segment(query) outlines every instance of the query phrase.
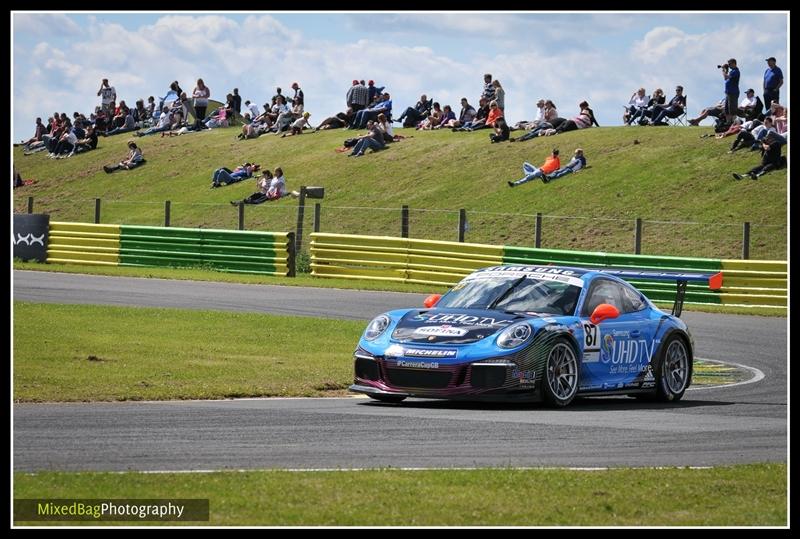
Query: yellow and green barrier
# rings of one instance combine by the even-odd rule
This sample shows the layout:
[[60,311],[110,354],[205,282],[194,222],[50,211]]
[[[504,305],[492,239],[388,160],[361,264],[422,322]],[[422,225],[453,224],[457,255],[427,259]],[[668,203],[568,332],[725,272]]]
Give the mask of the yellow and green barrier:
[[[313,276],[390,281],[451,286],[475,269],[502,264],[545,265],[549,264],[598,268],[607,267],[661,271],[723,273],[723,287],[712,291],[705,285],[693,282],[687,285],[685,302],[690,303],[720,304],[771,307],[787,307],[787,263],[783,261],[731,260],[560,250],[422,240],[392,237],[313,233],[311,237],[311,267]],[[653,300],[672,302],[675,297],[675,283],[630,279],[632,283]]]
[[91,224],[83,223],[51,222],[47,263],[64,263],[130,266],[208,267],[229,272],[254,273],[272,275],[294,275],[294,234],[266,232],[189,228]]

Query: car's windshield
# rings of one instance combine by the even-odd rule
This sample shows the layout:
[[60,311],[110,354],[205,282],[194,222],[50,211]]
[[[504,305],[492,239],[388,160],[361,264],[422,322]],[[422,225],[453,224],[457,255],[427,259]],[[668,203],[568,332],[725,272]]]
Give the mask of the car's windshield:
[[517,278],[498,277],[462,281],[457,285],[437,303],[437,307],[480,309],[490,308],[516,312],[532,312],[563,315],[573,315],[581,288],[572,284],[551,280],[541,280],[529,277]]

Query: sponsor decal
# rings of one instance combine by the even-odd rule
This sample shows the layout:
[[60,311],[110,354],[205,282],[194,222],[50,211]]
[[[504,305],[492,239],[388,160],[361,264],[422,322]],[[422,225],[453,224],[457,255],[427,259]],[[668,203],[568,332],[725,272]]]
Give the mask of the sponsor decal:
[[384,355],[388,357],[409,357],[432,358],[453,358],[457,357],[457,350],[453,349],[428,349],[408,348],[395,344],[393,344],[385,350]]
[[649,343],[644,339],[637,339],[615,340],[611,334],[604,335],[603,345],[600,354],[600,361],[610,365],[610,374],[630,374],[641,373],[650,368],[649,363],[660,341],[657,339]]
[[457,356],[457,351],[449,349],[419,349],[409,348],[404,350],[404,356],[409,357],[443,358],[453,358]]
[[411,361],[399,360],[395,363],[397,367],[411,368],[426,369],[439,369],[439,362]]
[[35,236],[30,233],[24,236],[18,233],[16,234],[17,238],[15,240],[12,234],[12,243],[15,245],[24,244],[27,246],[31,246],[37,243],[42,246],[44,246],[44,242],[45,234],[39,236]]
[[519,380],[519,384],[533,384],[535,381],[535,370],[521,370],[518,368],[512,369],[512,378]]
[[546,268],[527,267],[530,269],[523,268],[500,268],[492,271],[478,272],[472,274],[466,277],[462,282],[467,282],[475,280],[485,280],[496,279],[500,277],[513,279],[525,276],[532,279],[539,280],[545,280],[561,282],[579,287],[583,287],[583,280],[579,278],[572,276],[573,272],[570,270],[560,270],[556,268],[548,268],[555,271],[538,271]]
[[467,334],[468,330],[447,325],[443,325],[441,326],[426,326],[418,328],[414,331],[415,334],[432,336],[455,337],[461,337]]
[[[492,327],[495,328],[504,327],[512,323],[513,319],[497,319],[493,317],[487,317],[471,315],[442,313],[431,314],[426,312],[415,315],[411,319],[412,321],[428,323],[434,323],[445,324],[440,327],[448,327],[451,325],[462,325]],[[447,336],[456,335],[448,332]],[[467,334],[465,333],[459,335]]]
[[600,345],[601,331],[599,327],[593,324],[587,322],[583,323],[584,337],[584,346],[583,363],[594,363],[600,361]]

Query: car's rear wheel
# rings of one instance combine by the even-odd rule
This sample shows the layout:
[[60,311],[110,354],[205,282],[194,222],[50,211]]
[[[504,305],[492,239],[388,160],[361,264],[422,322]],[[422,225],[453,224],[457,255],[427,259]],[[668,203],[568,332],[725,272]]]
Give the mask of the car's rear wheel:
[[406,399],[406,396],[388,395],[382,395],[378,394],[374,395],[372,394],[368,394],[369,397],[375,400],[386,403],[399,403]]
[[568,406],[577,393],[579,378],[579,363],[573,347],[565,338],[558,338],[552,346],[549,352],[542,384],[544,401],[551,406],[560,407]]
[[664,344],[658,363],[655,369],[656,377],[656,399],[663,402],[672,402],[680,400],[688,387],[691,375],[692,359],[685,341],[679,335],[671,335]]

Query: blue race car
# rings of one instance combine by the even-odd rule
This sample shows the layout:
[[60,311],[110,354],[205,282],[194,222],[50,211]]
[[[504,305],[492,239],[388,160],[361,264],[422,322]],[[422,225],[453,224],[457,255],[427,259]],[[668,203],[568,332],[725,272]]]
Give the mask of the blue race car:
[[[443,296],[428,296],[424,309],[401,309],[379,315],[369,323],[354,354],[355,379],[350,391],[363,393],[376,400],[395,403],[411,397],[475,400],[543,401],[555,407],[567,406],[576,396],[626,394],[663,401],[678,401],[691,383],[693,368],[693,340],[684,322],[679,318],[687,281],[706,281],[712,289],[721,287],[721,274],[713,275],[546,266],[496,266],[477,270],[463,279]],[[659,310],[644,295],[619,276],[675,281],[678,289],[672,315]]]

